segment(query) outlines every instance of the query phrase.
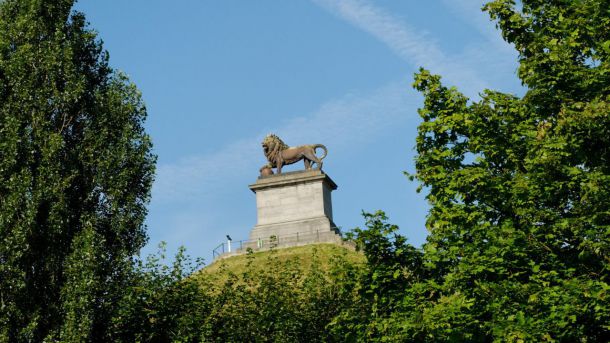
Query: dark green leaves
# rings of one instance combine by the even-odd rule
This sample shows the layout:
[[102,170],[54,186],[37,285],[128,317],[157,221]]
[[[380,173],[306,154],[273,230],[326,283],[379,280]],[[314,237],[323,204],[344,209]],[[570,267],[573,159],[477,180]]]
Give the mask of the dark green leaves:
[[88,28],[83,14],[70,12],[74,1],[14,1],[0,2],[0,300],[0,341],[41,341],[45,339],[66,341],[111,340],[110,327],[132,266],[132,259],[146,240],[143,224],[153,175],[155,158],[151,153],[151,143],[143,128],[146,111],[137,89],[125,77],[109,68],[106,54],[94,31]]

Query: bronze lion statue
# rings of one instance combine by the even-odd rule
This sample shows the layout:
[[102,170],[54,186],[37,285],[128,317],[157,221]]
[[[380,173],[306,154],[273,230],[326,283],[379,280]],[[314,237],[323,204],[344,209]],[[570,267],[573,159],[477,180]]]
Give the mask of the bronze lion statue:
[[[312,170],[312,163],[316,164],[316,169],[321,170],[323,164],[322,159],[326,157],[328,151],[324,145],[320,144],[305,145],[294,147],[290,147],[283,142],[279,137],[273,134],[269,134],[263,140],[262,145],[265,155],[269,163],[261,168],[261,175],[265,169],[276,168],[278,174],[281,174],[281,170],[284,165],[289,165],[297,162],[303,159],[306,170]],[[317,157],[315,152],[317,148],[323,149],[324,153],[321,157]]]

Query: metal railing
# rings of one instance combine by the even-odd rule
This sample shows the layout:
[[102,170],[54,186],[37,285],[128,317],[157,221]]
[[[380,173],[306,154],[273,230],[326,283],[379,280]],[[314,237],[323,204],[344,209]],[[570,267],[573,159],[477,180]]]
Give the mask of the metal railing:
[[305,244],[311,243],[332,242],[343,242],[338,228],[333,228],[333,231],[321,231],[299,232],[289,235],[276,235],[265,238],[250,239],[235,241],[227,242],[223,242],[213,249],[213,260],[222,255],[230,253],[239,254],[244,253],[249,249],[254,251],[265,250],[277,247],[282,247]]
[[222,243],[213,249],[213,260],[217,257],[225,253],[225,243]]

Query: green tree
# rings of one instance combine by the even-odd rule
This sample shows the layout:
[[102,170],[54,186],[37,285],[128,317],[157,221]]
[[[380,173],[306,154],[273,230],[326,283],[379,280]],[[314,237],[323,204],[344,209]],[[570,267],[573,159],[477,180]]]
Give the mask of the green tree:
[[[421,311],[422,325],[420,332],[439,340],[456,332],[458,337],[484,341],[609,341],[610,335],[609,277],[610,253],[610,13],[606,0],[558,1],[522,0],[518,8],[513,0],[495,0],[484,7],[497,22],[505,39],[518,49],[520,66],[517,73],[528,90],[522,98],[488,89],[481,94],[481,100],[472,102],[454,88],[443,87],[439,78],[424,70],[416,75],[415,86],[425,97],[424,106],[419,112],[423,119],[417,140],[416,178],[429,189],[428,199],[431,207],[427,222],[430,235],[425,246],[424,262],[432,275],[431,280],[438,288]],[[426,321],[426,315],[435,312],[440,315],[432,321]],[[461,304],[459,316],[448,315]]]
[[431,208],[427,218],[428,238],[420,255],[398,235],[382,213],[366,215],[367,229],[354,232],[368,259],[366,270],[357,281],[358,297],[333,321],[332,330],[340,337],[357,341],[446,342],[523,342],[527,341],[606,342],[610,340],[610,167],[610,11],[606,0],[555,1],[523,0],[518,7],[513,0],[494,0],[483,7],[497,23],[504,37],[519,51],[519,76],[528,90],[523,97],[485,89],[478,101],[471,101],[455,88],[442,85],[440,77],[422,69],[415,77],[414,87],[424,94],[424,106],[418,111],[423,120],[418,129],[415,178],[427,189]]
[[411,312],[408,293],[413,285],[425,278],[421,251],[407,243],[406,238],[396,233],[399,227],[387,223],[387,217],[384,212],[378,211],[374,213],[364,213],[366,229],[356,228],[347,236],[355,241],[358,249],[363,251],[366,258],[366,265],[359,272],[352,275],[353,281],[345,280],[341,283],[342,287],[355,290],[352,298],[341,308],[342,312],[337,315],[329,326],[335,341],[348,342],[392,341],[405,341],[404,330],[405,314]]
[[113,321],[130,275],[134,256],[146,241],[143,223],[153,175],[155,159],[151,152],[151,142],[143,128],[146,111],[137,88],[108,65],[108,57],[94,31],[88,28],[83,14],[72,11],[74,0],[5,0],[0,3],[0,341],[110,341]]
[[201,333],[212,305],[213,295],[207,292],[209,280],[190,276],[202,267],[201,259],[193,260],[186,254],[183,246],[179,249],[171,266],[165,265],[165,243],[161,243],[159,251],[156,255],[149,255],[146,261],[138,260],[133,270],[120,305],[120,311],[114,319],[114,329],[113,342],[195,342],[200,341]]
[[335,341],[326,327],[353,299],[353,280],[360,267],[357,263],[348,259],[346,251],[328,256],[327,269],[321,267],[324,263],[315,249],[312,253],[311,259],[306,262],[294,257],[281,261],[274,249],[264,257],[249,254],[246,269],[243,273],[236,274],[227,269],[222,270],[223,275],[229,274],[229,278],[222,284],[213,278],[206,283],[203,275],[194,277],[202,284],[202,290],[208,294],[210,307],[201,307],[199,311],[190,314],[201,318],[202,324],[197,324],[203,341],[241,342],[324,342]]

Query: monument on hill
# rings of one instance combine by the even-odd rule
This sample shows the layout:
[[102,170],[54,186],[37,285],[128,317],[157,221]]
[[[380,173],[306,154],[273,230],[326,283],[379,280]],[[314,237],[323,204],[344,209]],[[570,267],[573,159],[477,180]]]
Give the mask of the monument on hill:
[[[258,243],[259,248],[273,236],[278,246],[306,244],[316,242],[341,242],[339,231],[333,221],[331,196],[331,192],[338,187],[332,179],[321,170],[322,160],[327,155],[327,148],[323,145],[319,144],[288,147],[278,136],[270,134],[266,137],[262,144],[264,153],[269,162],[260,169],[260,175],[257,181],[248,187],[256,194],[257,212],[257,223],[250,233],[250,240]],[[305,170],[285,173],[281,172],[282,166],[295,163],[304,160]],[[319,157],[315,154],[318,148],[325,150],[323,156]],[[317,165],[314,169],[311,164]],[[272,172],[275,167],[276,173]]]

